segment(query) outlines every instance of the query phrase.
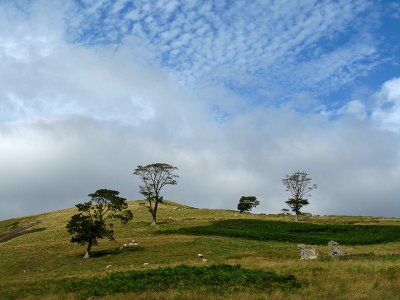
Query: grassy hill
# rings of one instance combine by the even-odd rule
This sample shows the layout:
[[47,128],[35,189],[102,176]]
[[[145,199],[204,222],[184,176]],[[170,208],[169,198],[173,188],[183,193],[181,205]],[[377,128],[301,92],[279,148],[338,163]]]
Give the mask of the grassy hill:
[[[294,224],[289,216],[241,214],[235,211],[198,209],[167,201],[159,207],[159,226],[150,226],[151,217],[143,201],[129,201],[129,207],[134,213],[134,220],[126,225],[116,225],[116,241],[100,240],[90,260],[83,260],[84,247],[71,243],[65,225],[76,209],[70,209],[15,219],[0,221],[0,299],[26,298],[31,299],[72,299],[99,296],[109,299],[124,299],[128,297],[138,299],[243,299],[398,299],[400,292],[400,219],[369,217],[312,216]],[[300,261],[297,252],[297,243],[313,243],[321,255],[319,259],[312,261]],[[331,258],[327,256],[326,241],[331,239],[341,242],[343,248],[349,255],[343,258]],[[138,241],[138,246],[119,251],[120,246],[133,240]],[[199,252],[208,260],[203,262],[197,257]]]

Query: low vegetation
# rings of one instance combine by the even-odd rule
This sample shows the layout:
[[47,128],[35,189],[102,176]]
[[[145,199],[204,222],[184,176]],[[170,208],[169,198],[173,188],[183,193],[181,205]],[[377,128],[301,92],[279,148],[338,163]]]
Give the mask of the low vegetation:
[[271,221],[248,219],[241,219],[237,220],[230,220],[216,221],[209,225],[203,226],[188,227],[162,232],[169,234],[173,233],[195,235],[236,237],[257,240],[298,243],[315,244],[324,245],[333,240],[346,245],[366,245],[400,241],[400,233],[399,226],[383,225],[348,225],[326,224],[299,223],[276,221]]

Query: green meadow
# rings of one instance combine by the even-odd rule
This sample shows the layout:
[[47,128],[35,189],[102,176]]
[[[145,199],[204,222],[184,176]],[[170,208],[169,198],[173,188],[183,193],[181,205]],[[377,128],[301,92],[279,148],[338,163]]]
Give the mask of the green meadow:
[[[15,219],[0,221],[0,299],[84,299],[94,297],[98,299],[398,299],[400,294],[400,219],[372,217],[330,216],[305,216],[297,223],[289,216],[240,213],[236,211],[201,209],[193,208],[167,201],[159,206],[157,226],[150,226],[151,216],[143,201],[129,201],[129,208],[134,212],[134,219],[126,225],[115,224],[115,241],[99,240],[99,244],[93,247],[93,256],[89,259],[82,259],[86,248],[69,242],[70,237],[64,226],[76,209],[69,209]],[[298,259],[297,247],[299,243],[314,244],[321,258],[308,261]],[[347,256],[334,258],[328,256],[327,244],[331,239],[340,243]],[[138,246],[119,249],[124,244],[129,244],[134,239]],[[201,253],[205,260],[197,257]]]

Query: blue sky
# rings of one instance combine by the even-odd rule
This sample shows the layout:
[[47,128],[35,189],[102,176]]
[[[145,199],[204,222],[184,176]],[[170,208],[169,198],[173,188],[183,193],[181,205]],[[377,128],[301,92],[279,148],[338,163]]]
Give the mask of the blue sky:
[[319,214],[371,214],[400,216],[397,196],[400,175],[400,1],[194,1],[114,1],[104,0],[82,1],[17,0],[0,2],[0,162],[1,218],[72,206],[97,188],[116,188],[129,199],[139,199],[138,181],[131,173],[136,166],[163,160],[179,167],[181,178],[177,187],[166,190],[166,197],[198,207],[234,208],[241,196],[251,194],[258,196],[261,203],[258,212],[280,212],[287,197],[280,180],[286,173],[306,169],[320,186],[307,210]]

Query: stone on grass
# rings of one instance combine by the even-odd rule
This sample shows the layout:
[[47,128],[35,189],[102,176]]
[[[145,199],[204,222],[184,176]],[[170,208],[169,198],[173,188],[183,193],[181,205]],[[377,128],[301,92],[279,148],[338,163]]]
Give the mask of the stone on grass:
[[314,246],[313,245],[299,244],[298,247],[298,249],[301,261],[302,260],[306,260],[317,259],[319,255],[318,254]]
[[148,266],[150,264],[148,263],[147,262],[142,265],[144,266]]
[[203,257],[202,262],[204,262],[204,263],[208,261],[208,260],[204,258]]
[[338,242],[332,241],[331,240],[328,244],[328,255],[332,257],[335,256],[346,256],[347,254],[343,251],[341,249]]
[[203,258],[203,254],[198,254],[197,257],[199,258]]
[[111,268],[113,266],[111,265],[107,265],[106,268],[107,269]]

